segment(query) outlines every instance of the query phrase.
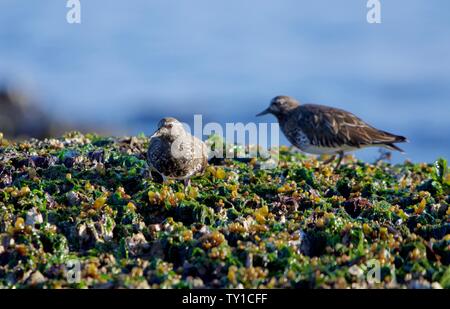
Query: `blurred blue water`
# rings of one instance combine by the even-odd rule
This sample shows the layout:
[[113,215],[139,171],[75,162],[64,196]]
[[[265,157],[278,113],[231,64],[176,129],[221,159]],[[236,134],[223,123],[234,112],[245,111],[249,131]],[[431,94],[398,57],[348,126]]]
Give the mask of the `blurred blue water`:
[[[274,121],[269,117],[260,119],[253,116],[266,107],[273,96],[280,94],[292,95],[304,102],[312,102],[344,108],[353,112],[377,127],[407,136],[412,142],[405,147],[407,156],[396,155],[395,160],[431,161],[440,156],[450,157],[450,21],[448,17],[450,2],[445,0],[423,1],[406,0],[382,1],[382,24],[372,25],[366,22],[366,0],[346,0],[345,5],[332,0],[300,1],[238,0],[194,1],[152,0],[114,1],[82,0],[82,24],[73,26],[66,22],[66,2],[61,0],[0,0],[0,77],[21,85],[40,98],[47,108],[60,118],[72,121],[90,121],[112,128],[116,134],[152,132],[158,119],[169,114],[190,122],[194,113],[202,113],[207,121]],[[359,157],[372,161],[377,155],[373,150],[360,152]]]

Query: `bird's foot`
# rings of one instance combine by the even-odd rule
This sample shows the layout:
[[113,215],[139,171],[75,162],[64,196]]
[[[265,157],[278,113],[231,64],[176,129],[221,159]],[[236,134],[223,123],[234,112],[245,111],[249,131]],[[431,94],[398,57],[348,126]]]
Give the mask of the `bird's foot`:
[[[338,161],[334,169],[338,169],[341,165],[342,162],[344,158],[344,154],[343,152],[339,152],[338,154],[337,152],[338,157]],[[324,161],[323,162],[324,166],[325,165],[329,164],[335,161],[336,157],[336,155],[332,155],[330,158]]]
[[184,181],[184,190],[186,195],[188,194],[190,186],[191,186],[191,182],[190,178],[186,179]]
[[392,154],[391,152],[381,148],[379,150],[380,155],[379,156],[375,162],[375,166],[376,165],[382,161],[390,161],[392,158]]

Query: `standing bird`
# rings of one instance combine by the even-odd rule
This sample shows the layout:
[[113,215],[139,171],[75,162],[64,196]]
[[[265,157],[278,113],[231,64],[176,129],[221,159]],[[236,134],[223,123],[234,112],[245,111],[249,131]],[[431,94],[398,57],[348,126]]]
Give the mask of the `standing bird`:
[[317,154],[331,154],[332,158],[324,163],[331,163],[339,154],[339,159],[336,168],[340,166],[345,152],[357,150],[365,147],[378,146],[405,153],[393,143],[408,142],[405,137],[396,135],[374,128],[353,114],[344,110],[321,105],[309,104],[301,104],[295,99],[288,96],[278,96],[273,98],[269,107],[264,111],[257,115],[273,114],[279,121],[281,129],[289,141],[295,146],[306,153]]
[[163,180],[169,178],[183,180],[186,187],[189,185],[191,177],[198,173],[202,173],[206,169],[208,157],[206,145],[199,139],[186,132],[182,124],[174,118],[168,117],[160,120],[157,131],[151,136],[147,156],[147,160],[151,170],[156,172],[162,176]]

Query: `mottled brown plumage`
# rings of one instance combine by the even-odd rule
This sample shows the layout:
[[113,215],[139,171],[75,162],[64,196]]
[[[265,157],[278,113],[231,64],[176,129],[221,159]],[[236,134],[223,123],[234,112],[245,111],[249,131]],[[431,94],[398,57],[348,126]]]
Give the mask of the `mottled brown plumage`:
[[377,129],[368,124],[353,114],[344,110],[336,108],[321,105],[309,104],[300,105],[298,101],[291,97],[285,96],[278,96],[273,99],[268,109],[258,115],[262,115],[270,113],[276,116],[280,124],[281,129],[291,143],[304,152],[315,154],[339,154],[341,161],[343,156],[344,152],[360,149],[365,147],[378,146],[402,152],[404,152],[393,143],[407,142],[406,138]]
[[158,125],[158,129],[150,139],[147,156],[147,160],[152,171],[156,171],[164,178],[183,179],[187,185],[190,178],[196,174],[203,172],[207,165],[207,147],[202,141],[185,131],[182,124],[174,118],[163,118]]

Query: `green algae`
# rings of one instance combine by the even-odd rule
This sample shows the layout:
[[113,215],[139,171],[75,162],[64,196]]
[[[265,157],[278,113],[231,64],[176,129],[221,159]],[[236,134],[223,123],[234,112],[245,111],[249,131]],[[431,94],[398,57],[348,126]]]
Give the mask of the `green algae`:
[[[73,132],[59,139],[33,140],[17,143],[1,140],[0,161],[0,287],[97,288],[239,288],[353,288],[449,287],[450,239],[450,180],[446,161],[442,159],[430,164],[406,162],[397,166],[382,162],[372,165],[350,158],[346,164],[337,170],[285,147],[280,148],[280,161],[277,169],[259,170],[258,160],[212,160],[204,175],[193,178],[191,187],[186,190],[182,183],[173,181],[163,184],[153,181],[148,172],[145,157],[148,141],[146,137],[113,138]],[[79,266],[79,281],[68,281],[69,265],[75,261]],[[375,281],[367,277],[372,265],[377,265],[379,275]]]

